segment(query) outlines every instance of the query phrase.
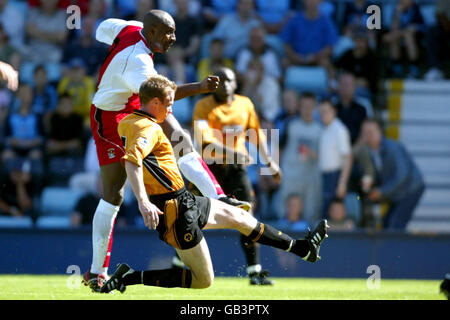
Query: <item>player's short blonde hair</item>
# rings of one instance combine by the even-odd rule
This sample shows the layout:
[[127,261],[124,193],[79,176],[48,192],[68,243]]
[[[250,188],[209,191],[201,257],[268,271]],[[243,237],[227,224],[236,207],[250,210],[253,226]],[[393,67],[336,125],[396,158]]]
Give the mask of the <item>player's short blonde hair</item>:
[[175,91],[177,87],[175,83],[167,78],[161,75],[154,75],[147,78],[141,85],[139,91],[139,96],[141,104],[146,104],[151,100],[156,97],[162,102],[163,102],[165,98],[168,91],[171,90]]

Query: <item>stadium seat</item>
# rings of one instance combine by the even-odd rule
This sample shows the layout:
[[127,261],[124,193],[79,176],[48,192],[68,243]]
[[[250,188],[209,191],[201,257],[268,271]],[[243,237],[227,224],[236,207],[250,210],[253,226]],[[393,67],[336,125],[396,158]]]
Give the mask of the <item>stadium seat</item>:
[[420,6],[420,11],[422,15],[426,26],[430,27],[435,25],[437,21],[436,20],[435,5],[424,5]]
[[42,216],[37,219],[36,223],[36,227],[40,228],[44,228],[61,229],[70,228],[71,225],[69,216]]
[[98,188],[98,184],[99,174],[92,172],[78,172],[71,176],[68,184],[71,189],[74,189],[79,191],[86,192],[97,193]]
[[29,217],[16,217],[0,216],[0,228],[32,228],[33,226],[33,222],[31,218]]
[[350,218],[354,221],[356,225],[359,225],[359,223],[361,219],[361,204],[356,193],[348,193],[344,201],[346,209],[347,215]]
[[42,191],[40,210],[42,216],[64,216],[70,214],[79,199],[83,194],[83,192],[79,190],[76,190],[65,187],[47,187]]
[[332,53],[333,59],[337,60],[338,59],[346,52],[354,47],[354,43],[352,39],[349,37],[345,36],[341,36],[333,47],[333,51]]
[[327,74],[325,69],[321,67],[308,67],[292,66],[287,69],[285,76],[285,87],[287,88],[296,90],[300,92],[309,91],[313,92],[317,94],[325,94],[327,90]]

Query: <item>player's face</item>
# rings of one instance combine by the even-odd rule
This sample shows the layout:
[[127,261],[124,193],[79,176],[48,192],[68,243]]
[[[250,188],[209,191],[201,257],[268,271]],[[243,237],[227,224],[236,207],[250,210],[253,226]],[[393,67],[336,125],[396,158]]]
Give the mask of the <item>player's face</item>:
[[218,97],[224,98],[233,95],[235,90],[237,86],[235,74],[230,70],[225,70],[225,71],[218,74],[220,81],[219,85],[215,92]]
[[152,51],[162,53],[166,53],[172,44],[176,41],[175,30],[175,24],[170,22],[170,23],[162,25],[160,25],[157,29],[153,43],[154,48],[152,48]]
[[159,98],[155,98],[151,100],[150,105],[149,112],[154,116],[158,123],[160,123],[164,121],[172,107],[174,100],[175,93],[173,90],[169,90],[166,94],[163,102]]

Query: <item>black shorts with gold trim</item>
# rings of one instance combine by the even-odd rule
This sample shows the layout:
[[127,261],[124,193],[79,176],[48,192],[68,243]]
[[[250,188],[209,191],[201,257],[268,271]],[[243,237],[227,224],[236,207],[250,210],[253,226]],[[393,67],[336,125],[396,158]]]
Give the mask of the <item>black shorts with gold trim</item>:
[[209,216],[210,206],[210,199],[206,197],[195,196],[184,188],[171,193],[160,195],[150,196],[150,201],[156,205],[164,214],[159,216],[159,222],[157,229],[160,239],[175,248],[184,250],[189,249],[197,245],[203,238],[203,234],[201,230],[206,224]]

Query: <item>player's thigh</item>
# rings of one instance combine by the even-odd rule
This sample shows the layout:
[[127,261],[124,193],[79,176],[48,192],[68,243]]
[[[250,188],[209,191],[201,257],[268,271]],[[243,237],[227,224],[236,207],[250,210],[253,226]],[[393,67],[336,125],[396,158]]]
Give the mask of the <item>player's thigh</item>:
[[184,130],[176,118],[170,113],[161,125],[163,131],[166,136],[170,140],[175,153],[176,157],[180,157],[184,155],[194,151],[194,149],[190,135]]
[[242,209],[235,207],[229,205],[225,203],[215,199],[210,199],[211,203],[210,210],[207,222],[203,229],[234,229],[246,235],[250,234],[251,231],[255,228],[257,224],[257,220],[249,213]]
[[197,245],[192,248],[184,250],[176,249],[177,252],[180,258],[184,263],[188,267],[192,273],[192,281],[191,288],[204,288],[209,287],[212,283],[214,279],[214,274],[213,267],[209,250],[208,246],[204,237]]
[[123,196],[124,188],[127,176],[124,168],[119,161],[111,164],[104,165],[100,167],[100,171],[103,185],[103,199],[108,202],[114,205],[120,205],[123,200]]

